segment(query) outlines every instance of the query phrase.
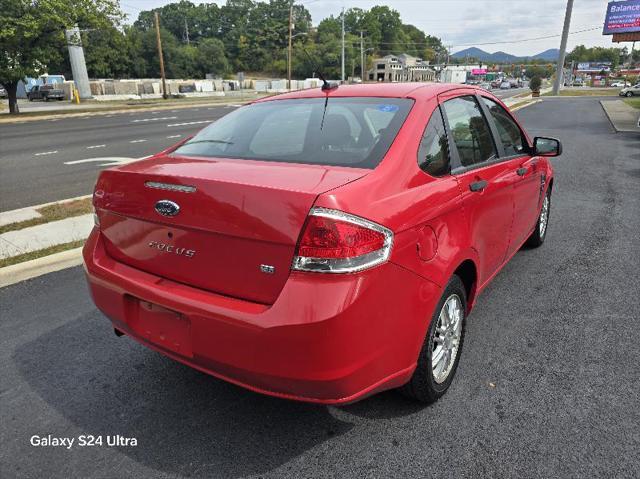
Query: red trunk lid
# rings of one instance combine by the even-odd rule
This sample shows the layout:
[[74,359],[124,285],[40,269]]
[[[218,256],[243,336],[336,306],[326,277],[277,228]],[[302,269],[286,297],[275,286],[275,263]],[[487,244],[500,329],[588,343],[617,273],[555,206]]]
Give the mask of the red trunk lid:
[[[95,202],[107,251],[114,259],[159,276],[226,295],[267,304],[273,303],[287,280],[297,240],[308,213],[318,195],[364,176],[371,170],[243,160],[182,158],[169,156],[160,156],[105,171],[101,174],[96,187]],[[169,200],[179,205],[179,212],[173,216],[163,216],[154,208],[160,200]],[[175,191],[174,186],[188,187],[189,191]]]

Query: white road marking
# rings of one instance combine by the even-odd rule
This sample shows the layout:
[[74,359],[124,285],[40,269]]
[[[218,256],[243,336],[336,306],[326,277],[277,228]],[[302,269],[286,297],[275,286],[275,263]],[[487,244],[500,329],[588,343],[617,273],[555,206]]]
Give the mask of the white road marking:
[[152,155],[148,155],[143,157],[138,158],[122,157],[103,157],[91,158],[79,160],[64,162],[65,165],[72,165],[88,163],[100,163],[99,167],[100,166],[112,166],[125,164],[144,159],[148,158]]
[[166,137],[167,139],[178,138],[182,136],[183,135],[179,135],[180,134],[176,135],[171,135]]
[[38,153],[34,154],[34,156],[40,156],[49,155],[53,154],[58,153],[58,150],[53,150],[55,151],[50,151]]
[[103,144],[99,145],[95,145],[86,147],[87,149],[91,149],[100,148],[106,147],[106,144]]
[[51,119],[48,121],[53,122],[59,121],[59,119]]
[[178,118],[176,116],[172,116],[170,117],[157,117],[141,119],[132,120],[131,123],[144,122],[155,121],[170,120]]
[[171,113],[175,113],[178,111],[176,110],[170,110]]
[[191,125],[207,123],[211,123],[211,120],[202,120],[204,121],[199,121],[187,122],[181,123],[167,124],[167,128],[168,127],[184,126]]
[[137,140],[133,140],[129,142],[131,143],[138,143],[145,142],[148,140],[146,139],[139,139]]
[[[96,162],[104,161],[108,159],[109,158],[90,158],[88,159],[76,160],[72,161],[64,162],[65,165],[72,165],[85,163]],[[114,160],[117,158],[113,158]]]
[[110,115],[106,115],[105,118],[110,118],[114,116],[113,114],[108,114]]

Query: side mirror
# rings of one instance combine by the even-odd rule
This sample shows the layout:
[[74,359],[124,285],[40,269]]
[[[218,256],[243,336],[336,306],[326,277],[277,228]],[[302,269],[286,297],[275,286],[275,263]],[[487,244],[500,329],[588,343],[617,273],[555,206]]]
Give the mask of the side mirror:
[[544,137],[534,137],[534,155],[538,156],[553,157],[560,156],[562,153],[562,145],[560,141],[556,139],[552,138]]

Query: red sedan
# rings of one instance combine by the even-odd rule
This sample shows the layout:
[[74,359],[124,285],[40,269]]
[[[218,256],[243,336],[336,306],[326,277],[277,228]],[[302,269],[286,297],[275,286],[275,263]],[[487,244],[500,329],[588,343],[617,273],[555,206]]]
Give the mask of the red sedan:
[[349,403],[386,389],[397,388],[420,401],[433,402],[450,386],[460,359],[466,320],[480,292],[523,245],[540,246],[546,237],[554,172],[547,158],[561,154],[561,144],[553,138],[530,138],[497,97],[477,87],[437,84],[372,84],[300,91],[254,102],[220,119],[186,141],[148,159],[101,172],[95,190],[96,224],[83,250],[87,276],[94,303],[111,320],[116,331],[189,366],[244,387],[278,397],[323,403]]

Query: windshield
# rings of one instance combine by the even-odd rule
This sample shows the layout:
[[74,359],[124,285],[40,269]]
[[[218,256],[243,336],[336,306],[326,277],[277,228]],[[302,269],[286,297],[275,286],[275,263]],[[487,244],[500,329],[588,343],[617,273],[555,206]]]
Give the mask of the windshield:
[[413,103],[411,99],[365,97],[367,98],[314,98],[266,101],[243,107],[213,123],[177,149],[173,154],[180,155],[275,161],[367,168],[375,168],[387,152],[409,112]]

